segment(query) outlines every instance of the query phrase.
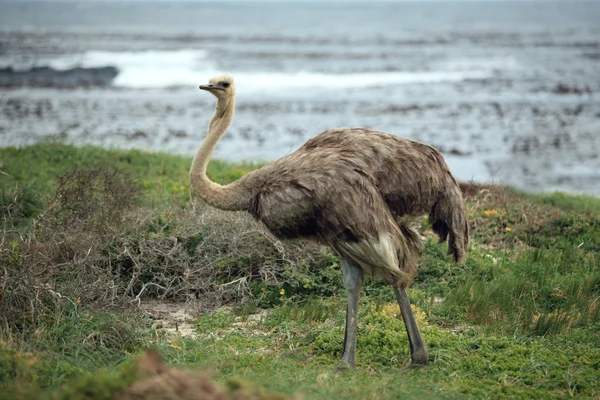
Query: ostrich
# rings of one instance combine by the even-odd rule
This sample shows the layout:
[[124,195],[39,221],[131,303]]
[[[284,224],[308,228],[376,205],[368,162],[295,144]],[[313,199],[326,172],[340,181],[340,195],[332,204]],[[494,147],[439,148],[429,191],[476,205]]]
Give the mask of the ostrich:
[[327,130],[310,139],[296,151],[244,176],[233,183],[223,186],[211,181],[206,174],[208,163],[218,142],[232,121],[235,104],[235,87],[232,77],[223,74],[199,87],[217,97],[216,111],[209,124],[207,136],[195,155],[190,172],[191,191],[208,204],[222,210],[245,210],[262,223],[276,236],[282,239],[309,238],[330,246],[339,257],[347,296],[346,322],[343,354],[338,366],[339,370],[355,368],[359,295],[364,276],[373,276],[393,287],[407,331],[412,364],[428,364],[428,353],[418,328],[405,290],[415,272],[423,247],[419,235],[408,226],[407,218],[427,214],[434,230],[442,241],[448,239],[449,251],[457,262],[464,262],[468,241],[468,220],[461,191],[439,151],[428,145],[374,130],[341,128]]

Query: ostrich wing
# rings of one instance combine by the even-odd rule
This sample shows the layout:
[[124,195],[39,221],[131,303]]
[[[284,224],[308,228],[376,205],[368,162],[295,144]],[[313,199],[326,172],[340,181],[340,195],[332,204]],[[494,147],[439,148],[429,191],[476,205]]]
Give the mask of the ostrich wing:
[[376,276],[396,285],[406,284],[414,271],[422,246],[418,236],[408,228],[397,224],[374,183],[371,176],[335,154],[322,150],[291,155],[272,164],[263,170],[264,183],[252,201],[250,212],[278,237],[287,238],[308,237],[317,239],[329,245],[343,258],[360,265],[364,272]]

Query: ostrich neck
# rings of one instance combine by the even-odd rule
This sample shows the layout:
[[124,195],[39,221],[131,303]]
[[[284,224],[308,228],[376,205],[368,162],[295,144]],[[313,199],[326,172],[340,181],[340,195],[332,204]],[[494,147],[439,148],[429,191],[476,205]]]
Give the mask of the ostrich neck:
[[235,101],[233,97],[227,100],[218,99],[215,113],[209,124],[207,137],[199,148],[193,161],[190,173],[190,183],[192,191],[207,203],[217,208],[228,210],[240,210],[247,209],[250,199],[251,194],[246,190],[237,182],[223,186],[211,181],[206,174],[209,161],[212,156],[219,141],[226,131],[232,120],[235,106]]
[[198,150],[192,165],[192,173],[196,172],[200,173],[208,179],[206,175],[208,164],[220,139],[224,135],[232,120],[234,112],[235,104],[234,97],[228,100],[218,99],[215,113],[209,124],[207,137],[206,138]]

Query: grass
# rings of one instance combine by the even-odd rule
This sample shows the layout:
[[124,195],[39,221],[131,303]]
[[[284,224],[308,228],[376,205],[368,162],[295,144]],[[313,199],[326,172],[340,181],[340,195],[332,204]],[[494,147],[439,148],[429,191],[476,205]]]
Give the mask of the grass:
[[[16,188],[24,193],[22,208],[23,218],[32,219],[43,210],[57,186],[57,178],[75,169],[88,169],[96,167],[110,167],[135,177],[138,185],[143,189],[146,199],[166,199],[182,204],[189,200],[188,182],[191,159],[160,153],[146,153],[136,150],[106,150],[91,146],[76,147],[54,142],[50,142],[22,148],[9,147],[0,149],[0,169],[5,173],[0,176],[0,207],[9,202]],[[217,182],[226,183],[233,181],[261,165],[252,163],[238,163],[234,164],[212,161],[209,166],[208,175]]]
[[[391,303],[376,304],[368,298],[361,303],[359,347],[359,371],[346,374],[336,374],[334,370],[342,345],[343,299],[319,300],[308,307],[291,304],[274,310],[262,321],[247,323],[234,322],[224,325],[221,316],[207,316],[199,323],[205,328],[214,317],[217,323],[209,329],[199,329],[200,338],[195,340],[179,339],[181,349],[167,352],[171,363],[191,367],[211,368],[219,376],[225,378],[234,376],[258,383],[270,389],[290,394],[300,392],[311,398],[396,398],[402,394],[414,398],[491,398],[504,396],[549,398],[577,394],[594,394],[599,389],[597,381],[599,348],[595,345],[580,342],[579,330],[572,338],[532,336],[515,333],[504,335],[476,327],[446,328],[430,323],[431,317],[416,307],[424,337],[430,348],[432,365],[410,371],[403,368],[408,358],[407,341],[402,322],[398,319],[395,305]],[[329,318],[323,318],[322,311],[317,312],[318,318],[297,318],[302,315],[314,315],[314,307],[330,309]]]
[[[435,242],[425,218],[420,219],[420,233],[428,238],[422,265],[409,292],[419,324],[430,351],[430,365],[415,369],[404,369],[409,358],[407,337],[390,288],[368,281],[361,296],[357,370],[339,375],[334,371],[342,349],[345,304],[338,259],[322,250],[297,245],[277,251],[263,233],[244,219],[223,220],[199,213],[197,225],[184,229],[192,218],[188,204],[187,174],[191,160],[174,156],[47,143],[21,149],[0,149],[1,190],[0,208],[6,223],[8,216],[18,219],[18,230],[8,230],[0,263],[22,280],[9,281],[21,293],[44,284],[63,291],[61,298],[46,293],[25,307],[19,327],[4,318],[0,339],[0,397],[12,398],[109,399],[140,378],[132,360],[149,348],[156,348],[170,366],[187,370],[208,370],[223,387],[238,387],[246,382],[269,391],[310,399],[349,398],[555,398],[600,396],[600,235],[600,199],[560,194],[529,195],[498,187],[474,188],[467,197],[472,228],[471,247],[466,264],[455,266],[446,254],[446,245]],[[123,172],[139,185],[143,206],[156,216],[130,229],[129,225],[103,231],[97,257],[80,264],[47,258],[53,267],[69,264],[72,268],[117,268],[124,286],[171,282],[181,278],[178,265],[185,261],[188,268],[197,268],[200,261],[212,265],[211,285],[232,288],[224,297],[233,308],[205,312],[193,321],[197,337],[182,337],[153,326],[148,316],[113,302],[120,297],[127,305],[132,295],[122,289],[110,302],[84,284],[76,269],[52,276],[53,282],[44,281],[45,275],[28,276],[32,253],[27,253],[25,236],[41,222],[31,222],[46,210],[59,185],[61,174],[93,167],[110,167]],[[213,179],[223,182],[233,181],[256,165],[212,163],[209,169]],[[163,281],[153,280],[170,260],[176,260]],[[45,252],[47,241],[36,238],[36,252]],[[100,286],[121,285],[111,274]],[[151,299],[162,293],[150,286],[145,295]],[[138,267],[139,281],[131,280]],[[164,257],[179,250],[177,258]],[[76,245],[68,250],[79,255]],[[21,193],[15,206],[14,193]]]
[[557,192],[558,193],[530,195],[531,197],[541,203],[553,206],[565,211],[571,211],[588,214],[600,214],[600,205],[597,198],[583,195],[573,195]]

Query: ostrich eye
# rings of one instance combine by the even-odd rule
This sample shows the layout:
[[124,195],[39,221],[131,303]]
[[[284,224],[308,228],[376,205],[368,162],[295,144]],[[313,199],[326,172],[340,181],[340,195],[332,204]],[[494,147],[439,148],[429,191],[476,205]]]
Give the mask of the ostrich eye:
[[221,83],[222,87],[227,88],[230,86],[230,83],[226,82],[222,82],[224,83]]

